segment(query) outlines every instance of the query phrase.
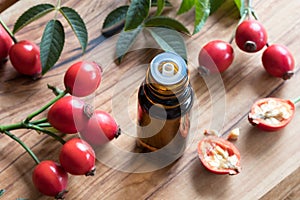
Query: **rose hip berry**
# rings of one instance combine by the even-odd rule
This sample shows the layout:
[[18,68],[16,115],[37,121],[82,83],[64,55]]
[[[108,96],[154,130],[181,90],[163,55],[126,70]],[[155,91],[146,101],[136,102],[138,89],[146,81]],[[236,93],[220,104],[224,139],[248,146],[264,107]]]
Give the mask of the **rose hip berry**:
[[201,74],[201,71],[205,71],[204,72],[208,70],[208,73],[212,73],[223,72],[232,64],[234,57],[234,52],[232,47],[229,43],[219,40],[215,40],[208,43],[200,50],[198,58],[200,68],[199,69]]
[[88,118],[85,113],[85,103],[80,99],[76,97],[72,96],[65,96],[54,103],[48,112],[47,118],[50,124],[55,128],[63,133],[70,133],[68,134],[76,133],[81,130],[85,123],[87,122]]
[[65,74],[64,79],[64,83],[65,87],[70,93],[71,94],[75,96],[81,97],[89,95],[95,91],[98,87],[100,85],[102,72],[101,71],[101,67],[94,62],[92,62],[81,61],[74,64],[69,68]]
[[9,50],[13,45],[14,43],[12,39],[3,27],[4,26],[0,25],[0,60],[3,60],[7,58],[9,51]]
[[84,128],[80,132],[81,137],[90,144],[93,145],[100,145],[104,144],[108,142],[114,138],[118,137],[120,133],[120,130],[116,122],[112,116],[108,113],[104,111],[96,110]]
[[270,75],[277,77],[282,78],[286,80],[292,77],[294,73],[293,71],[294,69],[295,63],[293,55],[291,53],[285,46],[277,44],[274,44],[270,46],[263,52],[262,58],[262,62],[265,69]]
[[68,191],[66,189],[68,181],[68,175],[66,171],[57,163],[53,161],[47,160],[40,162],[35,168],[32,175],[32,178],[34,186],[43,194],[49,196],[55,197],[57,199],[63,199],[66,192]]
[[201,162],[206,169],[216,174],[224,174],[235,175],[237,174],[241,171],[240,154],[237,148],[230,142],[224,139],[217,137],[207,137],[203,139],[198,143],[198,155]]
[[283,99],[271,97],[267,98],[264,98],[257,101],[252,105],[251,110],[248,115],[248,119],[251,124],[262,130],[267,131],[277,131],[283,128],[288,125],[293,118],[295,111],[295,105],[292,101],[284,99]]
[[95,169],[95,153],[93,149],[88,143],[81,139],[77,138],[73,138],[65,143],[62,148],[60,152],[59,159],[62,166],[68,173],[75,175],[94,175]]
[[252,52],[256,52],[262,49],[267,43],[267,34],[266,30],[261,23],[256,20],[245,20],[237,27],[235,35],[235,40],[238,47],[243,51],[251,53]]
[[9,58],[14,68],[20,73],[24,75],[27,75],[32,76],[36,78],[40,76],[42,70],[40,58],[40,50],[38,46],[32,42],[27,40],[23,40],[15,44],[10,48],[9,53]]

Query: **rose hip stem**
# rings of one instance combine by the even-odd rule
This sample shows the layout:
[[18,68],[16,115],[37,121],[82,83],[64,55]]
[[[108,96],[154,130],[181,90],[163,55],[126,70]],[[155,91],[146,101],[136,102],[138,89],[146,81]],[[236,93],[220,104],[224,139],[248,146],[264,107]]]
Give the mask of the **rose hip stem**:
[[291,100],[294,104],[298,104],[296,103],[300,102],[300,96],[296,98],[292,100]]
[[7,32],[14,42],[15,43],[17,43],[18,42],[14,35],[11,31],[3,21],[0,16],[0,23],[3,27],[5,30]]
[[37,164],[41,163],[40,162],[40,161],[37,157],[27,145],[19,138],[13,134],[8,131],[4,131],[3,133],[11,138],[20,144],[27,152],[33,159],[36,163]]
[[61,92],[53,99],[41,108],[38,110],[28,115],[24,122],[25,123],[29,122],[30,120],[41,113],[47,109],[57,101],[61,98],[65,96],[68,92],[65,90]]
[[48,122],[47,118],[38,119],[38,120],[31,121],[34,117],[38,115],[47,109],[57,101],[63,97],[68,93],[65,89],[65,91],[61,91],[58,89],[54,87],[50,87],[48,86],[52,91],[54,91],[58,92],[57,96],[50,101],[48,103],[38,110],[28,115],[25,120],[22,121],[18,123],[6,125],[0,125],[0,133],[4,133],[8,131],[19,129],[29,129],[34,130],[45,133],[46,134],[52,137],[56,140],[60,142],[61,144],[65,144],[65,142],[62,138],[51,131],[44,128],[51,127],[52,127]]

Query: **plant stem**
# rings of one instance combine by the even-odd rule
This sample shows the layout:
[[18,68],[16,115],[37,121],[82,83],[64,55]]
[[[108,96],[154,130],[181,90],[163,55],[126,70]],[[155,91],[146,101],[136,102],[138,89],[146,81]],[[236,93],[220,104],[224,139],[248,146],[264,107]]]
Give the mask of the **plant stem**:
[[44,128],[51,128],[52,127],[50,123],[39,123],[38,126]]
[[52,137],[56,140],[60,142],[61,144],[65,144],[65,142],[62,138],[51,131],[43,128],[37,125],[31,124],[32,123],[28,124],[28,128],[34,130],[45,133],[46,134]]
[[64,91],[59,94],[53,99],[45,105],[43,107],[27,116],[27,117],[24,121],[24,123],[28,123],[30,120],[44,111],[57,101],[68,93],[67,92],[66,90]]
[[26,126],[22,121],[21,123],[17,123],[8,125],[1,125],[0,128],[0,133],[5,133],[3,132],[8,131],[24,128],[26,128]]
[[0,17],[0,24],[2,25],[6,32],[7,32],[14,42],[15,43],[17,43],[18,42],[14,35],[11,31],[3,21]]
[[[42,122],[41,127],[39,125],[31,123],[27,123],[21,122],[19,123],[13,124],[0,126],[0,133],[4,133],[7,131],[9,131],[19,129],[29,129],[34,130],[45,133],[46,134],[52,137],[56,140],[60,142],[62,144],[66,143],[65,142],[62,138],[51,131],[44,128],[42,127],[51,127],[51,125],[47,123],[43,123]],[[35,121],[36,122],[40,120]]]
[[38,120],[32,121],[31,120],[31,124],[38,125],[38,124],[47,123],[48,122],[47,118],[43,118]]
[[299,102],[300,102],[300,96],[298,97],[297,98],[292,100],[293,103],[296,104]]
[[8,131],[4,131],[4,134],[8,136],[20,144],[27,152],[33,159],[36,163],[37,164],[41,163],[40,162],[40,161],[28,146],[19,139],[21,138],[19,138]]
[[248,11],[249,13],[248,9],[245,9],[244,12],[235,28],[231,36],[231,38],[230,38],[228,43],[231,44],[232,44],[233,41],[235,37],[235,32],[240,23],[243,22],[248,15],[249,14]]

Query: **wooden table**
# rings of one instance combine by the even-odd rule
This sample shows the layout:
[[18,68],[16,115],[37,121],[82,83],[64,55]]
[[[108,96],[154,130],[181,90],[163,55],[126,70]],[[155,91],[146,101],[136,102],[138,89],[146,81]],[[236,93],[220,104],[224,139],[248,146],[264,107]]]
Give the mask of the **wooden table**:
[[[191,82],[196,94],[191,131],[192,138],[183,156],[175,162],[163,168],[142,173],[126,172],[105,165],[102,156],[97,163],[97,174],[93,177],[70,176],[67,199],[201,199],[300,199],[300,165],[299,124],[300,118],[298,106],[293,120],[285,129],[272,133],[263,132],[251,126],[247,120],[247,114],[254,101],[260,98],[271,96],[292,99],[300,94],[299,86],[300,82],[298,66],[300,44],[299,40],[300,30],[299,0],[283,1],[270,0],[253,2],[257,14],[268,31],[270,43],[280,43],[286,45],[295,56],[297,69],[294,77],[286,82],[268,75],[261,66],[261,52],[250,54],[243,53],[233,44],[235,51],[235,59],[233,65],[218,78],[201,78],[196,72],[197,56],[200,49],[206,42],[216,39],[228,40],[240,18],[232,0],[228,0],[219,10],[210,17],[200,33],[191,37],[185,37],[188,50],[188,57],[190,65]],[[84,100],[93,103],[95,107],[112,113],[124,131],[122,136],[111,144],[126,151],[134,148],[134,139],[132,135],[135,131],[136,91],[139,84],[143,79],[147,65],[157,52],[144,48],[148,45],[153,44],[147,35],[141,35],[135,51],[126,56],[121,65],[115,65],[114,58],[116,37],[103,41],[101,29],[104,18],[112,9],[125,4],[126,0],[118,1],[99,0],[95,1],[66,0],[61,3],[77,10],[86,22],[89,34],[89,44],[87,53],[82,56],[76,39],[70,29],[66,29],[66,42],[64,50],[56,68],[47,73],[41,80],[33,81],[16,73],[9,62],[0,67],[0,124],[7,124],[20,121],[33,111],[53,98],[53,94],[45,88],[47,83],[63,89],[63,75],[68,66],[78,60],[94,60],[104,68],[103,80],[99,89],[89,98]],[[19,145],[7,137],[0,135],[0,187],[7,190],[1,199],[13,200],[18,198],[35,199],[51,199],[40,194],[33,186],[31,176],[35,164]],[[239,139],[234,143],[239,148],[242,158],[242,172],[235,176],[214,175],[205,170],[199,161],[196,150],[198,141],[203,137],[203,129],[216,129],[223,133],[238,127],[241,132]],[[61,145],[45,135],[27,130],[13,131],[34,151],[41,160],[49,159],[58,161],[58,155]],[[11,28],[18,15],[33,5],[43,2],[51,2],[46,0],[38,1],[19,1],[0,14],[2,18]],[[16,34],[17,39],[28,39],[39,43],[44,25],[51,16],[40,19]],[[178,18],[192,30],[192,12]],[[113,155],[130,165],[131,161],[120,155]],[[122,110],[128,111],[129,116],[119,114]]]

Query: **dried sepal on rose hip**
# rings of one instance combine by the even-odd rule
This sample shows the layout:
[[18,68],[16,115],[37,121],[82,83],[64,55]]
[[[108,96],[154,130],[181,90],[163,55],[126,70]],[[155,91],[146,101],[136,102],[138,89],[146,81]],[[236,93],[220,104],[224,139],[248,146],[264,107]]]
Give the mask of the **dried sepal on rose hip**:
[[237,148],[230,142],[224,139],[219,137],[209,136],[201,140],[198,144],[198,155],[201,162],[205,168],[213,173],[218,174],[224,174],[235,175],[239,173],[240,173],[241,169],[240,158],[240,154]]
[[249,121],[252,125],[257,127],[262,130],[267,131],[276,131],[284,127],[289,124],[292,119],[294,115],[295,109],[295,101],[293,102],[289,100],[277,98],[269,97],[271,98],[266,98],[260,99],[253,104],[250,111],[248,115],[248,119]]

